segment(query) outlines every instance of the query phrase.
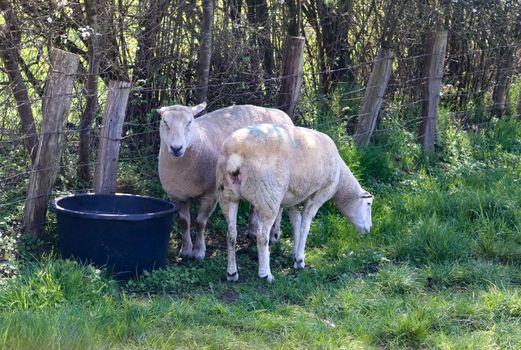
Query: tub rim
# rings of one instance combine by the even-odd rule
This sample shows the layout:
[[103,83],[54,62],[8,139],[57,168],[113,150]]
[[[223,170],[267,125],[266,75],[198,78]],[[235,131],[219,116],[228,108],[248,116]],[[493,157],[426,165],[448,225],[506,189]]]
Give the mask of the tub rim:
[[[177,212],[177,207],[174,203],[159,198],[148,196],[124,193],[105,194],[93,193],[83,193],[81,194],[73,194],[56,197],[51,203],[50,210],[57,214],[90,219],[101,220],[108,220],[112,221],[116,220],[121,221],[142,221],[156,218],[160,218]],[[87,196],[98,197],[125,197],[143,199],[169,205],[170,209],[155,212],[136,214],[119,214],[97,213],[79,211],[66,208],[60,205],[60,201],[68,198],[89,197]]]

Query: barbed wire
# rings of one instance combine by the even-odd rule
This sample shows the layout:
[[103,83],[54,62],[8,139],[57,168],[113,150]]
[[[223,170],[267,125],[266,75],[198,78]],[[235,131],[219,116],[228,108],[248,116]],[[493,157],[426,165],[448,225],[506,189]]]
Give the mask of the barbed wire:
[[[297,74],[281,75],[274,77],[264,78],[254,81],[236,81],[228,82],[224,81],[218,83],[208,84],[208,88],[214,88],[241,85],[246,87],[257,86],[258,82],[265,83],[275,82],[294,77],[299,74]],[[476,53],[480,53],[508,48],[521,48],[521,43],[513,43],[509,44],[501,45],[480,49],[469,50],[464,53],[452,55],[446,55],[445,60],[448,61],[452,59],[471,55]],[[131,88],[131,92],[159,92],[163,91],[178,92],[194,91],[198,89],[198,86],[189,86],[181,88],[147,87],[142,87],[138,85]],[[328,74],[356,69],[365,66],[372,66],[376,60],[375,58],[370,60],[348,66],[343,68],[333,69],[327,69],[307,74],[317,75]],[[419,54],[414,56],[395,58],[392,59],[398,63],[425,58],[428,54]],[[54,94],[48,97],[56,97],[71,96],[74,94]],[[459,75],[450,75],[451,78],[463,77],[466,74],[463,73]],[[425,78],[413,78],[404,82],[420,80]],[[74,76],[88,76],[88,74],[75,73]],[[9,82],[4,82],[0,81],[0,84],[4,84],[9,85]],[[90,95],[86,93],[81,94],[86,97]],[[33,98],[32,101],[41,100],[38,98]],[[490,71],[483,69],[478,72]],[[517,63],[514,68],[519,67],[519,63]],[[362,87],[360,90],[366,89]]]
[[[28,201],[48,196],[55,192],[61,192],[61,190],[53,189],[51,193],[29,198],[25,197],[21,197],[7,202],[0,203],[0,209],[3,209],[14,206],[19,205]],[[140,161],[157,158],[158,154],[149,154],[145,155],[142,155],[138,157],[128,157],[120,158],[119,163],[127,163],[135,161]],[[373,144],[371,147],[372,150],[384,150],[395,144],[395,142],[387,141],[389,142]],[[87,187],[77,188],[73,188],[68,192],[75,193],[80,193],[93,192],[94,188],[89,186]],[[493,121],[478,123],[472,125],[475,127],[480,127],[493,125]],[[405,126],[409,126],[419,122],[423,119],[419,117],[409,121]],[[75,169],[79,166],[75,164],[73,165],[60,165],[59,170],[70,168]],[[15,179],[15,178],[29,175],[31,171],[17,174],[8,178],[11,179]],[[390,129],[378,129],[373,132],[375,134],[388,132]],[[147,179],[155,179],[159,181],[157,174],[149,174]],[[98,164],[95,160],[88,163],[91,166],[95,166]],[[322,127],[326,127],[332,123],[325,123],[320,125]],[[468,112],[466,111],[453,111],[449,113]],[[345,121],[346,117],[340,120]],[[3,181],[9,179],[1,179]],[[351,115],[347,118],[353,117]],[[357,135],[355,134],[351,136]]]
[[[418,85],[410,85],[411,83],[418,82],[422,83],[427,79],[424,77],[415,78],[388,84],[388,88],[400,88],[401,90],[418,88]],[[357,94],[361,95],[352,100],[357,100],[362,99],[361,92],[363,92],[367,89],[375,86],[367,86],[343,92],[340,95],[344,97],[350,95]],[[188,90],[192,91],[197,89],[197,87],[185,87],[187,88],[167,89],[163,89],[149,90],[152,91],[174,91],[179,92]],[[48,97],[57,98],[55,97],[73,96],[79,98],[78,94],[71,93],[69,94],[54,94]],[[241,93],[222,93],[222,95],[239,96],[250,94],[250,92],[245,92]],[[267,81],[281,80],[292,76],[294,75],[289,75],[280,77],[267,79]],[[19,141],[36,135],[34,134],[26,134],[18,138]],[[143,125],[143,123],[124,122],[126,126],[134,125],[135,126]],[[482,73],[488,71],[488,69],[482,69],[478,70],[474,70],[472,74]],[[453,79],[467,75],[469,74],[467,73],[456,75],[451,75],[450,79]],[[75,129],[79,132],[95,129],[97,127],[88,127],[84,129]],[[466,93],[459,91],[457,92],[452,92],[451,95],[463,96]],[[34,97],[27,103],[41,102],[41,99]],[[257,84],[254,82],[235,82],[230,84]],[[521,66],[521,62],[518,62],[511,68],[516,69]],[[19,108],[20,104],[15,104],[15,108]],[[418,58],[424,55],[419,55],[412,58]],[[83,97],[88,97],[86,93]],[[324,72],[319,72],[317,74],[321,74]],[[214,85],[218,87],[222,85]],[[403,87],[408,85],[410,87]],[[71,133],[74,131],[67,131]],[[477,95],[476,92],[472,93]]]
[[[256,71],[241,71],[228,75],[224,72],[208,84],[208,88],[214,91],[214,95],[225,103],[231,99],[241,100],[258,96],[262,99],[268,100],[263,91],[263,86],[271,85],[274,89],[273,96],[277,94],[278,83],[295,75],[264,76],[261,68]],[[133,151],[126,150],[118,161],[122,164],[144,161],[148,162],[157,158],[158,120],[131,120],[123,122],[125,133],[118,139],[124,147],[137,151],[135,156],[128,155]],[[71,125],[62,131],[19,135],[12,126],[4,124],[0,128],[0,150],[5,150],[5,155],[33,136],[43,137],[58,134],[67,140],[64,158],[75,159],[79,135],[84,132],[90,132],[91,144],[96,145],[102,138],[100,125],[92,125],[86,128]],[[490,64],[497,64],[500,58],[496,53],[507,48],[519,49],[520,43],[509,43],[480,48],[467,48],[460,53],[447,53],[446,62],[479,57],[481,67],[474,66],[472,70],[450,75],[450,79],[456,79],[491,74]],[[399,91],[402,95],[421,88],[427,78],[411,76],[412,67],[420,65],[427,55],[423,53],[409,55],[408,51],[405,55],[395,55],[393,59],[396,75],[386,89]],[[158,83],[145,81],[134,85],[131,89],[131,94],[152,94],[170,93],[169,97],[179,96],[196,91],[198,87],[193,84],[193,77],[187,77],[181,86]],[[343,127],[356,121],[360,114],[351,111],[347,113],[334,111],[339,115],[324,120],[318,113],[311,112],[303,118],[313,127],[320,130],[332,127]],[[0,174],[0,189],[18,186],[29,177],[32,171],[28,156],[24,165],[17,164],[12,173],[6,165],[0,162],[0,170],[8,174]],[[320,76],[358,70],[369,70],[377,58],[368,59],[364,56],[364,61],[333,69],[308,69],[305,77],[320,81]],[[385,116],[397,111],[408,111],[419,106],[424,100],[416,98],[409,100],[387,96],[381,113]],[[347,83],[338,82],[338,86],[345,86],[346,90],[335,92],[334,97],[341,99],[342,104],[363,101],[365,91],[375,86],[352,87]],[[15,108],[23,107],[15,103],[8,90],[10,83],[5,80],[0,80],[0,104],[6,108],[2,122],[10,115],[16,115]],[[77,88],[74,92],[67,94],[53,94],[51,98],[72,97],[76,100],[71,109],[71,113],[78,117],[83,111],[85,99],[92,96],[83,89]],[[30,62],[26,62],[28,72],[32,72],[35,77],[43,77],[49,66],[47,61],[40,62],[36,58],[44,54],[32,55]],[[141,28],[136,27],[140,24],[141,15],[125,18],[128,31],[134,32],[133,38],[137,43],[146,34],[140,35]],[[83,164],[73,162],[58,165],[58,172],[64,172],[66,177],[80,167],[86,165],[91,169],[97,166],[97,161],[90,161]],[[43,85],[47,79],[37,79],[27,85],[32,94],[27,102],[33,107],[42,103],[42,99],[37,93],[37,87],[33,83]],[[33,37],[41,39],[38,34],[30,34],[41,29],[27,28],[31,29],[19,46],[4,47],[0,53],[13,49],[28,50],[32,47],[29,41]],[[476,87],[469,91],[461,90],[451,91],[443,97],[466,96],[480,97],[489,90]],[[417,129],[422,119],[421,112],[416,115],[411,115],[401,120],[401,127],[406,130]],[[143,136],[155,136],[156,146],[142,149],[136,146]],[[168,39],[171,36],[165,35],[160,44],[150,48],[154,50],[162,50],[160,59],[167,57]],[[305,105],[317,97],[311,93],[306,94],[304,85],[301,100],[306,100],[297,107],[304,112],[310,112]],[[185,60],[181,64],[183,68],[177,72],[183,79],[183,72],[190,70],[190,58],[194,56],[192,50],[184,56],[178,55]],[[0,203],[0,209],[23,203],[34,198],[19,197],[13,200]],[[80,186],[76,185],[69,189],[73,192],[93,191],[92,187],[88,185]],[[143,178],[159,180],[154,172],[147,174],[144,169],[138,168],[139,173]],[[380,126],[373,132],[375,138],[394,129]],[[468,114],[471,108],[447,111],[453,116]],[[372,146],[378,149],[384,149],[392,145],[392,141],[380,142]],[[452,34],[465,35],[475,33],[469,30],[452,30]],[[477,128],[493,125],[491,121],[471,124]],[[81,70],[76,75],[79,81],[84,81],[88,74]],[[33,21],[48,21],[49,15],[34,16]],[[370,53],[375,54],[380,48],[374,44],[369,47]],[[148,30],[158,30],[167,25],[161,22]],[[406,35],[412,34],[415,29],[411,26],[402,33]],[[100,89],[97,97],[102,101],[106,89]],[[170,3],[171,9],[178,5],[179,12],[185,4]],[[515,72],[521,65],[519,60],[511,67]],[[5,72],[0,72],[0,79],[6,79]],[[246,48],[245,51],[261,50],[259,48]],[[235,79],[238,74],[249,79]],[[431,9],[424,14],[425,18],[431,15]],[[180,33],[187,33],[187,29],[179,29]],[[18,122],[18,118],[12,117],[12,123]],[[355,137],[359,135],[353,132],[348,137]],[[82,23],[75,23],[78,29]],[[59,24],[51,23],[51,27]],[[82,43],[78,36],[78,44]],[[183,21],[193,20],[182,18]],[[102,54],[108,53],[104,49]]]
[[[324,121],[312,124],[315,129],[325,129],[332,126],[339,126],[343,123],[351,121],[357,118],[360,115],[356,113],[343,116],[337,116],[334,120]],[[14,179],[30,175],[32,170],[28,169],[27,171],[18,173],[0,178],[0,183],[5,183]],[[157,153],[142,156],[130,157],[120,158],[119,162],[131,162],[137,160],[149,159],[157,157]],[[408,107],[420,104],[425,99],[419,99],[408,103],[403,103],[393,106],[392,109],[397,110],[406,110]],[[157,135],[158,130],[154,129],[142,132],[128,135],[120,137],[120,141],[134,137],[150,134]],[[420,115],[415,118],[410,118],[400,125],[404,128],[407,128],[418,123],[422,120],[422,116]],[[68,168],[77,168],[83,164],[70,164],[68,165],[60,165],[57,169],[62,170]],[[457,111],[448,111],[449,113],[454,115],[468,113],[468,109]],[[390,129],[377,129],[372,133],[375,135],[388,132]],[[483,122],[472,125],[478,127],[486,125],[491,125],[492,122]],[[156,125],[159,123],[155,122],[154,123],[142,124],[137,125],[144,126]],[[90,166],[97,165],[97,161],[92,161],[86,164]],[[96,135],[92,135],[100,140],[103,136]],[[360,134],[353,133],[349,136],[354,137]],[[50,170],[42,167],[39,171]],[[73,131],[67,131],[67,135]],[[78,141],[73,141],[77,143]]]

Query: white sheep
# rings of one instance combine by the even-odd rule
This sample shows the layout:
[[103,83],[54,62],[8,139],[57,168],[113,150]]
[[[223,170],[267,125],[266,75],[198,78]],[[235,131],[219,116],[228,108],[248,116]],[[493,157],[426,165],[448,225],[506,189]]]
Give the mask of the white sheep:
[[[345,217],[362,233],[369,233],[371,226],[371,208],[373,196],[362,188],[340,156],[334,142],[326,135],[320,132],[300,127],[271,124],[256,124],[236,131],[224,142],[217,166],[217,181],[219,202],[228,224],[228,258],[227,277],[229,281],[238,281],[238,274],[235,256],[236,228],[236,219],[239,200],[243,199],[249,202],[255,207],[260,220],[260,229],[256,232],[259,264],[258,276],[271,282],[273,278],[270,269],[268,239],[269,231],[281,207],[288,208],[294,236],[294,268],[304,268],[304,250],[311,222],[320,207],[330,199]],[[304,207],[301,214],[299,207]]]
[[[183,232],[182,246],[180,252],[181,257],[193,257],[197,259],[204,259],[206,249],[203,232],[209,217],[215,208],[216,204],[216,193],[215,178],[217,158],[223,141],[235,130],[255,123],[272,122],[292,125],[291,119],[283,111],[249,105],[232,106],[214,111],[196,119],[194,117],[205,109],[207,103],[203,103],[194,107],[178,105],[163,107],[157,110],[161,114],[160,131],[161,142],[160,146],[158,166],[160,180],[163,188],[171,200],[178,205],[180,226]],[[190,232],[190,204],[193,200],[199,204],[195,225],[196,233],[195,244],[192,243]],[[277,227],[274,226],[273,236],[278,237]]]

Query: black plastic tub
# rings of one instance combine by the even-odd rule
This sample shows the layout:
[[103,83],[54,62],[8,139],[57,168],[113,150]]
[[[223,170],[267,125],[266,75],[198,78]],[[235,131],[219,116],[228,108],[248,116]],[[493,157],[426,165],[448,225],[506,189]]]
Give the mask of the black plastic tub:
[[169,236],[172,228],[172,218],[176,208],[172,203],[156,198],[127,194],[78,194],[57,198],[52,203],[52,210],[57,214],[58,244],[58,250],[64,258],[74,258],[98,267],[105,267],[115,274],[118,279],[127,279],[138,275],[145,270],[150,271],[164,266],[167,261]]

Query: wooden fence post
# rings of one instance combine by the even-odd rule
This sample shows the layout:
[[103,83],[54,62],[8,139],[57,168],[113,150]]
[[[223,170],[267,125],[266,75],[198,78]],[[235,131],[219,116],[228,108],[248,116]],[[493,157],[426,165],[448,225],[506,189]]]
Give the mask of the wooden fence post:
[[282,75],[282,82],[279,95],[278,107],[289,115],[293,119],[294,110],[299,96],[303,77],[303,56],[305,40],[303,37],[297,37],[291,36],[287,38],[284,53]]
[[50,57],[51,64],[42,105],[42,113],[43,117],[37,155],[31,171],[23,219],[23,229],[24,233],[42,237],[48,201],[59,169],[63,145],[63,134],[70,106],[72,93],[79,62],[79,56],[57,49],[52,48]]
[[433,152],[435,141],[437,111],[440,98],[440,92],[442,80],[447,42],[447,30],[432,32],[427,40],[425,61],[424,62],[422,88],[422,120],[419,132],[419,141],[422,146],[424,151]]
[[365,147],[369,144],[383,101],[384,95],[392,72],[391,60],[392,56],[390,50],[381,48],[374,62],[370,77],[365,90],[363,102],[358,114],[358,119],[355,131],[355,143],[358,148]]
[[94,188],[96,193],[114,193],[116,188],[116,183],[117,167],[119,156],[120,142],[126,110],[131,84],[123,81],[110,81],[109,84],[107,100],[104,111],[103,120],[100,136],[100,140],[94,182]]

